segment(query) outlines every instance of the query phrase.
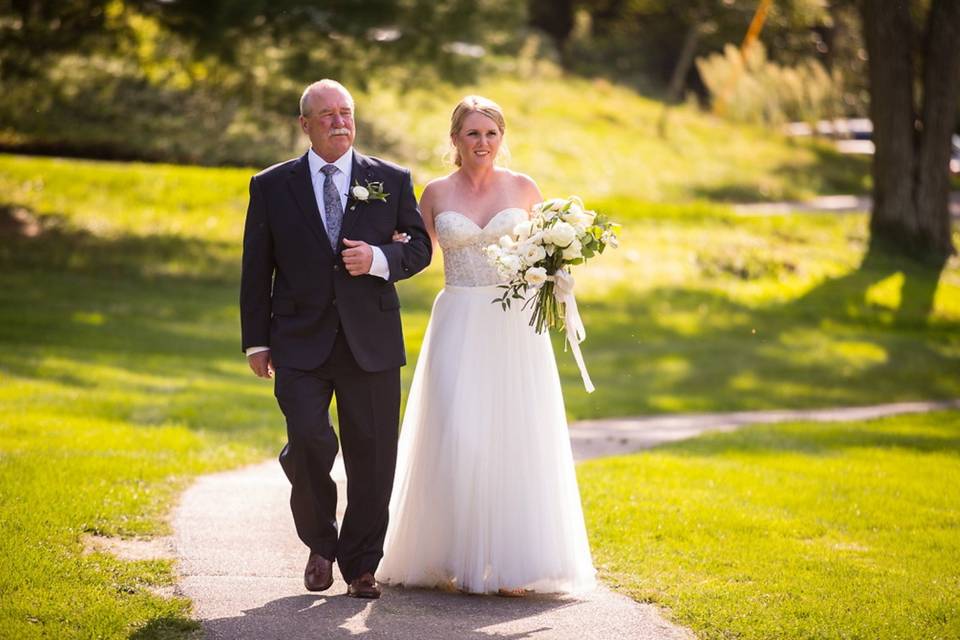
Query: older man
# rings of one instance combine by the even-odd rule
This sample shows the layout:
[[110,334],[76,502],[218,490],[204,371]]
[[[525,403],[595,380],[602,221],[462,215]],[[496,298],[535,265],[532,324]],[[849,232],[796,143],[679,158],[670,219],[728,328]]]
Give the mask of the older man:
[[[305,571],[305,587],[312,591],[326,590],[332,583],[332,563],[336,561],[353,597],[377,598],[381,593],[374,574],[381,558],[396,459],[400,398],[400,368],[405,362],[398,296],[393,283],[421,271],[429,264],[432,247],[415,200],[410,171],[354,151],[354,99],[338,81],[322,80],[307,87],[300,100],[300,123],[312,146],[302,157],[270,167],[252,178],[244,237],[240,302],[243,348],[255,375],[275,378],[275,395],[286,419],[288,441],[279,458],[292,487],[291,506],[298,535],[310,551]],[[338,534],[336,516],[337,487],[329,474],[341,443],[347,476],[347,508]],[[337,399],[340,443],[331,425],[329,406],[334,393]],[[406,234],[408,242],[391,242],[395,231]]]

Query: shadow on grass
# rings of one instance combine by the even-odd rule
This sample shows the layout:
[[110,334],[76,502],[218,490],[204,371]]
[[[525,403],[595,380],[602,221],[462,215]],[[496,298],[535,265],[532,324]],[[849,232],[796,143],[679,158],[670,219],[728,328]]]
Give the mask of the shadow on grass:
[[201,630],[201,625],[196,621],[174,615],[152,619],[147,624],[128,635],[129,640],[170,640],[182,638],[195,638]]
[[[584,349],[598,392],[584,394],[572,358],[555,342],[570,415],[575,418],[671,412],[820,407],[960,396],[960,323],[927,322],[941,271],[904,262],[878,252],[869,252],[857,270],[824,283],[785,305],[750,308],[717,291],[689,288],[664,288],[638,292],[626,288],[581,306],[591,335]],[[123,418],[138,424],[160,424],[170,415],[191,427],[237,432],[275,409],[265,397],[268,383],[248,377],[240,351],[237,303],[240,248],[169,236],[107,239],[72,231],[46,217],[41,221],[12,204],[0,210],[0,370],[20,377],[100,392],[114,380],[144,397]],[[438,267],[401,284],[404,316],[418,323],[425,319],[443,279]],[[897,310],[869,304],[864,292],[893,273],[903,274],[902,302]],[[419,341],[408,335],[410,365],[414,364]],[[221,415],[235,405],[243,418]],[[90,411],[114,411],[105,402]]]
[[[777,176],[782,176],[785,183],[792,185],[797,191],[808,191],[818,195],[839,194],[858,194],[867,193],[869,189],[870,165],[870,156],[843,154],[829,147],[827,143],[821,142],[813,144],[794,142],[795,145],[804,144],[816,157],[815,162],[788,162],[780,164],[771,172]],[[691,190],[694,197],[721,202],[758,202],[776,199],[763,192],[758,184],[743,182],[730,182],[718,186],[703,185],[695,186]]]
[[[195,429],[235,433],[281,423],[268,381],[257,379],[248,370],[241,351],[238,302],[241,248],[169,235],[107,238],[70,228],[61,216],[38,216],[25,207],[9,204],[0,206],[0,374],[59,387],[46,401],[57,407],[67,402],[59,398],[79,391],[71,411],[148,427],[176,423]],[[442,283],[438,272],[403,283],[402,298],[407,319],[425,315]],[[411,363],[416,359],[416,347],[407,349]]]
[[118,276],[131,277],[153,282],[155,276],[175,275],[179,281],[188,280],[193,282],[222,283],[238,281],[239,272],[239,245],[235,247],[223,242],[212,242],[184,236],[168,235],[101,237],[82,229],[70,228],[66,216],[54,214],[37,215],[27,207],[12,203],[0,203],[0,264],[7,269],[54,271],[96,275],[108,284]]
[[[578,390],[567,395],[568,407],[575,417],[645,413],[826,407],[921,399],[944,399],[960,396],[960,358],[957,354],[959,322],[928,321],[941,270],[869,251],[858,268],[844,276],[826,281],[802,296],[785,304],[752,309],[719,293],[692,289],[659,289],[640,295],[625,291],[582,307],[591,336],[584,347],[598,392],[589,396]],[[903,275],[902,304],[895,310],[869,303],[866,290],[894,274]],[[569,357],[558,357],[566,380],[577,376]],[[677,317],[694,319],[677,324]]]
[[[827,281],[792,304],[799,310],[825,310],[829,317],[839,320],[860,319],[877,321],[903,328],[923,329],[928,326],[941,273],[945,265],[944,259],[933,263],[923,263],[895,256],[871,245],[858,268],[845,276]],[[895,275],[903,275],[899,306],[893,313],[864,303],[866,291],[873,285]]]
[[[20,380],[52,383],[82,392],[68,403],[86,416],[126,420],[136,425],[151,426],[175,422],[199,429],[234,432],[261,427],[270,409],[268,384],[247,375],[240,348],[238,309],[239,249],[189,238],[166,236],[105,238],[68,228],[59,217],[37,217],[23,207],[7,205],[0,208],[0,370]],[[50,407],[60,407],[68,390],[48,390]]]

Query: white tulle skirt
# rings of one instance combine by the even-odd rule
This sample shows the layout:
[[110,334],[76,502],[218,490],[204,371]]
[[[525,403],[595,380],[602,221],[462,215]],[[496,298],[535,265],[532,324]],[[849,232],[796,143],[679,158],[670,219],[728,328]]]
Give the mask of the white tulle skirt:
[[593,587],[595,574],[588,546],[556,363],[548,335],[538,335],[528,324],[528,314],[515,307],[507,313],[491,301],[503,291],[495,287],[454,287],[448,285],[436,298],[410,390],[400,438],[398,462],[384,556],[376,577],[385,583],[445,588],[477,593],[523,588],[542,593],[579,592]]

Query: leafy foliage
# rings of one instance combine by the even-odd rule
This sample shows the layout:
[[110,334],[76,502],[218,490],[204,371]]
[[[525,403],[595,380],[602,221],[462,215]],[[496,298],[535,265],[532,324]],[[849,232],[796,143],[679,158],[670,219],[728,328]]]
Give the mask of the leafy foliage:
[[773,124],[799,120],[811,122],[844,115],[842,78],[837,74],[830,75],[821,64],[814,60],[804,60],[795,66],[783,66],[769,60],[762,44],[756,43],[743,52],[728,44],[723,51],[697,60],[697,67],[703,80],[711,94],[713,112],[736,121]]

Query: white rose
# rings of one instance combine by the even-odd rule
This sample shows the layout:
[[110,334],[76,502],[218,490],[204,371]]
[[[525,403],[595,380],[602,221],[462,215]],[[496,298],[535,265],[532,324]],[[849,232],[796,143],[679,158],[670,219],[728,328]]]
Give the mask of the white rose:
[[562,205],[564,201],[557,199],[552,199],[539,204],[539,214],[545,221],[549,221],[555,218],[559,213],[559,209]]
[[502,255],[499,260],[499,270],[501,274],[508,278],[514,278],[519,271],[522,265],[519,257],[514,255]]
[[492,261],[496,261],[503,254],[502,250],[499,246],[495,244],[491,244],[484,248],[484,252],[488,259]]
[[577,235],[576,229],[571,225],[564,222],[559,222],[545,232],[544,239],[548,242],[559,247],[565,247],[571,244],[576,239]]
[[523,261],[526,265],[531,266],[542,260],[546,257],[546,251],[541,245],[527,242],[521,247],[520,256]]
[[581,231],[585,229],[593,223],[595,218],[595,214],[581,210],[572,210],[563,216],[563,220]]
[[513,248],[516,246],[516,242],[508,235],[503,235],[499,240],[499,246],[503,249],[508,250]]
[[357,185],[352,188],[352,194],[355,199],[359,201],[367,201],[370,195],[368,189],[359,185]]
[[522,242],[527,240],[531,234],[532,230],[532,222],[528,220],[519,223],[515,226],[513,231],[517,238],[518,242]]
[[579,240],[574,240],[570,245],[563,249],[561,254],[564,260],[573,260],[582,257],[582,247]]
[[601,241],[606,245],[614,249],[618,248],[619,244],[618,238],[615,233],[608,232],[604,232],[601,237]]
[[532,267],[525,272],[524,279],[529,285],[536,286],[540,286],[546,281],[547,275],[546,269],[542,267]]

